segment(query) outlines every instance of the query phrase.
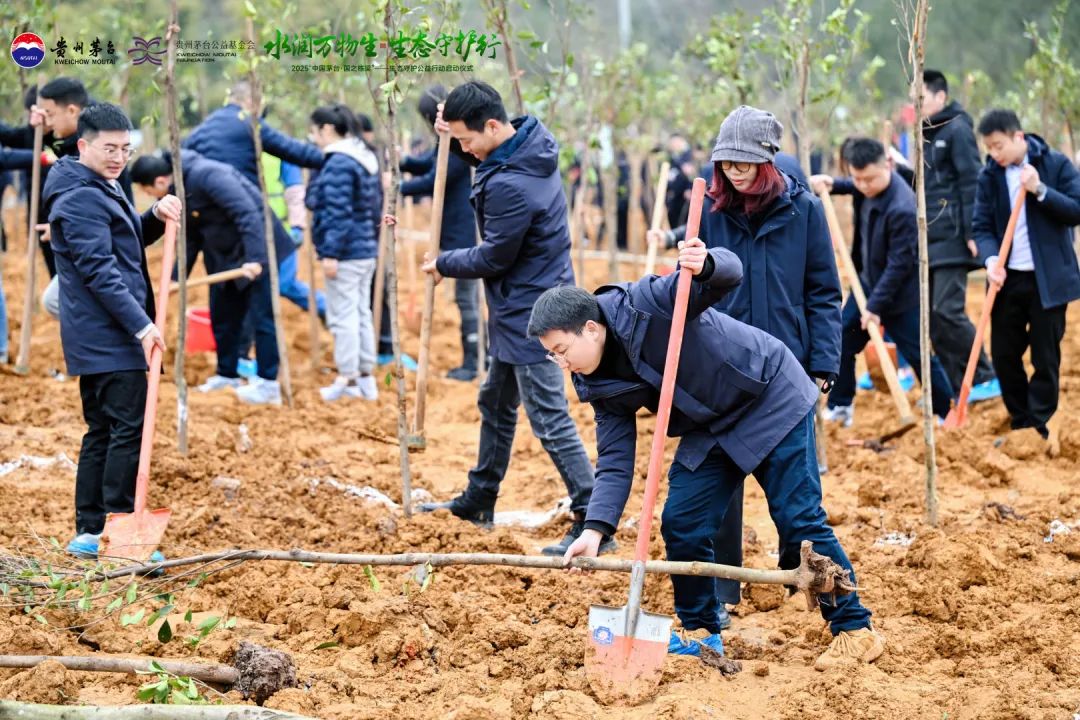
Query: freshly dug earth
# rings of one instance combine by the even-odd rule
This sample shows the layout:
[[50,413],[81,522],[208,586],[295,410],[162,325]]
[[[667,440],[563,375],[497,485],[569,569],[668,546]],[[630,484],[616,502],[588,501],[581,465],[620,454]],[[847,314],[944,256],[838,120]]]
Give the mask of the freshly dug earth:
[[[914,718],[1059,720],[1080,711],[1080,528],[1060,530],[1080,520],[1080,428],[1071,400],[1080,390],[1078,318],[1072,313],[1064,348],[1061,452],[1051,459],[1036,438],[1006,436],[1007,418],[999,401],[974,407],[965,430],[938,437],[941,528],[924,525],[922,429],[907,434],[885,455],[845,445],[848,440],[876,437],[897,427],[893,407],[886,395],[860,394],[855,429],[828,429],[830,472],[823,480],[826,509],[855,566],[862,596],[889,645],[875,665],[817,674],[810,665],[830,640],[819,615],[806,612],[804,600],[769,588],[750,588],[725,639],[729,655],[749,669],[729,677],[695,659],[668,658],[656,698],[634,709],[603,707],[592,694],[582,669],[589,603],[624,604],[627,577],[479,567],[440,569],[423,591],[410,568],[377,570],[375,584],[359,567],[250,562],[212,575],[194,589],[176,581],[175,639],[164,645],[144,622],[122,627],[117,613],[80,631],[58,629],[102,617],[103,606],[88,613],[46,611],[46,627],[15,602],[0,609],[0,649],[9,654],[139,654],[232,663],[244,640],[280,650],[294,658],[297,685],[269,696],[266,706],[333,720],[360,720],[391,717],[477,719],[694,718]],[[190,455],[176,451],[176,395],[170,370],[163,381],[150,503],[174,511],[162,550],[171,557],[231,547],[292,548],[339,552],[470,551],[532,553],[563,535],[565,516],[533,529],[503,526],[487,532],[442,513],[405,518],[399,510],[348,493],[348,486],[372,488],[401,503],[394,392],[384,384],[378,402],[323,404],[316,389],[333,375],[310,372],[307,316],[285,303],[296,408],[244,408],[229,395],[190,394]],[[30,377],[0,371],[0,464],[25,456],[77,458],[83,427],[76,380],[56,381],[47,370],[63,367],[57,323],[36,315]],[[476,386],[442,379],[458,362],[456,309],[439,287],[427,424],[428,451],[411,456],[414,486],[444,499],[463,489],[477,446]],[[0,555],[41,549],[34,537],[67,540],[73,528],[73,470],[62,462],[42,469],[26,464],[0,476]],[[0,670],[0,697],[42,702],[131,704],[142,678],[73,672],[45,664],[30,671]],[[523,417],[498,509],[550,511],[565,493],[557,472]],[[751,480],[747,493],[747,565],[774,567],[776,539],[760,489]],[[13,339],[18,337],[23,289],[22,243],[16,240],[2,265]],[[653,419],[641,418],[637,485],[624,522],[638,513]],[[201,616],[236,617],[235,628],[217,627],[195,648],[183,642]],[[644,607],[672,613],[670,581],[649,577]],[[590,453],[595,453],[592,416],[569,389],[571,408]],[[196,384],[213,371],[212,356],[188,356],[187,381]],[[619,530],[620,556],[632,554],[635,521]],[[604,263],[590,265],[590,288],[607,277]],[[324,365],[331,365],[330,337],[323,332]],[[663,554],[658,527],[651,543],[654,558]],[[417,337],[406,333],[405,348],[416,356]],[[981,288],[972,286],[970,310],[976,313]],[[168,338],[175,345],[176,299]],[[190,608],[197,615],[189,625],[178,618]],[[235,688],[225,702],[245,701]],[[191,294],[204,305],[204,289]]]

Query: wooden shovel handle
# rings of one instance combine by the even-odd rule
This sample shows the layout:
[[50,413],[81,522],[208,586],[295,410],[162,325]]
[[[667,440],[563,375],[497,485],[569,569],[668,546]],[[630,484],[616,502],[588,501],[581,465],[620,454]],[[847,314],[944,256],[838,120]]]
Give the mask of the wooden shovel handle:
[[[669,173],[670,169],[670,162],[664,161],[660,168],[651,221],[651,230],[660,230],[663,222]],[[656,242],[647,242],[647,254],[643,274],[649,275],[654,273],[658,249]]]
[[[844,272],[848,277],[852,294],[855,298],[860,314],[866,313],[866,297],[843,235],[835,207],[827,190],[823,190],[820,194],[833,244]],[[887,351],[879,326],[874,321],[867,325],[867,331],[878,355],[882,371],[903,425],[914,423],[909,402],[900,385],[896,370]]]
[[[211,274],[198,278],[187,280],[186,285],[187,289],[229,281],[245,277],[244,271],[241,267],[232,269]],[[179,288],[178,283],[170,281],[169,288],[170,293],[178,292]]]
[[[162,363],[162,351],[156,345],[152,350],[150,359],[144,421],[136,483],[134,510],[136,516],[140,516],[145,510],[148,490],[150,462],[156,423],[156,415]],[[162,292],[169,284],[175,253],[177,223],[168,219],[165,223],[164,243],[155,324],[159,332],[164,336],[166,327],[168,300]]]
[[[973,385],[974,377],[992,309],[999,289],[990,282],[976,329],[975,338],[970,352],[956,407],[962,408],[966,406]],[[1026,201],[1027,193],[1021,186],[1017,194],[999,251],[996,266],[997,270],[1005,269],[1019,217]]]
[[[421,320],[420,344],[416,388],[417,396],[413,431],[416,436],[423,437],[426,411],[426,399],[430,360],[430,349],[435,290],[434,276],[425,272],[424,302]],[[438,252],[441,234],[449,152],[451,139],[448,134],[440,134],[436,163],[436,171],[431,212],[429,250],[433,255]]]

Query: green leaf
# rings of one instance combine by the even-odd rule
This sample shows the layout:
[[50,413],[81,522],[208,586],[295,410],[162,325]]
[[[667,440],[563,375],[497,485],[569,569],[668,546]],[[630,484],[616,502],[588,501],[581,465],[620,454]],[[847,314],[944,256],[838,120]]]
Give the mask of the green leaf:
[[224,626],[226,629],[230,629],[234,628],[237,624],[237,617],[233,617],[226,621]]
[[173,610],[175,606],[171,604],[168,604],[151,614],[147,621],[147,626],[151,626],[159,619],[163,617],[167,617],[169,613]]
[[377,592],[381,589],[381,584],[376,577],[371,566],[366,564],[362,570],[367,577],[373,589]]
[[122,597],[118,597],[108,604],[106,608],[106,614],[111,614],[121,607],[124,599]]
[[158,660],[151,660],[149,664],[150,670],[155,673],[167,673],[167,672]]
[[137,692],[137,699],[144,702],[153,700],[164,683],[167,688],[165,681],[156,681],[154,682],[149,682],[141,686],[140,687]]
[[188,623],[192,622],[192,617],[193,615],[192,610],[189,609],[185,614],[184,617],[184,621]]
[[48,625],[47,621],[43,616],[39,614],[36,614],[32,617],[40,623],[44,625]]
[[133,614],[124,614],[121,616],[120,625],[123,627],[141,622],[145,614],[145,609],[141,609]]
[[392,377],[393,377],[391,372],[387,372],[384,379],[385,384],[387,388],[390,388],[392,383]]
[[127,591],[126,596],[126,603],[131,604],[135,602],[137,597],[137,582],[132,582]]
[[197,628],[205,635],[210,633],[220,622],[222,618],[215,616],[211,616],[202,621]]
[[249,0],[245,0],[245,13],[246,17],[254,18],[257,16],[257,12],[255,8]]
[[339,643],[335,641],[329,641],[320,644],[313,649],[316,650],[320,650],[338,647]]
[[159,628],[157,635],[159,642],[163,644],[168,643],[173,637],[172,629],[168,620],[166,619]]
[[77,608],[81,611],[86,612],[90,610],[92,606],[92,600],[88,597],[84,597],[79,600],[77,604]]

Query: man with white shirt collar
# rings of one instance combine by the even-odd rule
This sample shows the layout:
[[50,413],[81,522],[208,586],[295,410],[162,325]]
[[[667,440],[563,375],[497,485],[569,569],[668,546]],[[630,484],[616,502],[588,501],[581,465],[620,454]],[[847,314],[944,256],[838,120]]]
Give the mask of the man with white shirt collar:
[[[977,127],[990,155],[979,177],[973,217],[973,233],[990,282],[1000,289],[991,316],[991,355],[1013,429],[1034,428],[1046,439],[1049,435],[1047,424],[1058,407],[1060,348],[1066,325],[1067,304],[1080,296],[1080,270],[1072,243],[1071,227],[1080,224],[1080,173],[1065,155],[1050,149],[1042,137],[1023,131],[1016,113],[998,108],[984,115]],[[999,249],[1017,192],[1028,193],[1014,232],[1012,247],[1004,269],[996,270]],[[1029,378],[1023,362],[1024,352],[1030,347],[1034,374]]]

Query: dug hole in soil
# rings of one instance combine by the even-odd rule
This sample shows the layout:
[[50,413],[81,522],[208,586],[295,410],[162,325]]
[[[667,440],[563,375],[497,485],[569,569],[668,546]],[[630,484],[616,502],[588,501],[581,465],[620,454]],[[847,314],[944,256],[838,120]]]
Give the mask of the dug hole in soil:
[[[810,665],[831,639],[819,615],[775,588],[750,588],[725,639],[728,654],[745,668],[730,678],[692,658],[668,658],[656,698],[633,709],[605,707],[594,698],[582,671],[589,604],[624,604],[628,577],[484,567],[440,568],[423,592],[408,568],[376,568],[377,589],[360,567],[251,562],[211,575],[197,587],[176,589],[176,637],[194,632],[178,615],[236,617],[234,628],[218,627],[194,648],[177,638],[164,645],[144,621],[122,627],[117,615],[78,631],[58,629],[78,621],[77,614],[46,611],[44,625],[12,602],[0,609],[0,652],[26,654],[137,654],[231,664],[243,640],[284,651],[295,661],[297,686],[270,695],[264,706],[334,720],[398,717],[467,720],[493,718],[584,719],[919,718],[1060,720],[1080,710],[1080,430],[1072,400],[1080,388],[1080,327],[1073,311],[1063,346],[1061,454],[1051,459],[1038,439],[1007,433],[1007,417],[999,400],[973,407],[965,430],[938,436],[940,529],[924,524],[922,428],[906,434],[884,455],[845,444],[896,429],[895,410],[887,394],[859,393],[855,428],[828,428],[830,472],[823,479],[826,510],[856,569],[861,593],[889,647],[876,664],[818,673]],[[176,394],[171,372],[179,313],[173,297],[149,505],[173,509],[162,549],[170,558],[232,547],[292,548],[332,552],[470,552],[535,553],[564,534],[565,516],[534,529],[503,526],[487,532],[442,513],[404,518],[399,510],[350,494],[348,486],[372,488],[401,503],[395,392],[381,381],[379,401],[325,404],[316,391],[334,376],[310,371],[308,317],[283,301],[296,401],[295,409],[242,407],[230,394],[190,394],[190,455],[182,458],[176,450]],[[76,380],[56,381],[47,371],[63,367],[58,324],[39,312],[35,317],[30,377],[0,370],[0,465],[26,457],[77,459],[83,426]],[[457,315],[447,284],[438,287],[425,453],[412,455],[413,485],[443,500],[462,490],[477,447],[476,386],[442,379],[459,361]],[[40,467],[26,461],[0,475],[0,554],[25,553],[37,546],[32,534],[65,542],[72,532],[74,471],[69,462]],[[0,697],[39,703],[134,704],[141,677],[73,672],[49,663],[29,671],[0,670]],[[521,413],[512,461],[497,509],[548,511],[565,495],[561,479]],[[15,356],[23,302],[25,232],[20,208],[5,213],[11,241],[2,269]],[[760,488],[747,484],[746,565],[775,567],[776,538]],[[653,420],[641,418],[636,485],[624,522],[638,514]],[[650,575],[643,604],[650,611],[673,614],[670,580]],[[567,386],[572,412],[591,455],[595,453],[592,414]],[[194,386],[213,372],[213,355],[189,355],[185,379]],[[619,530],[620,557],[632,556],[634,523]],[[589,288],[607,279],[605,262],[589,265]],[[332,367],[331,336],[322,331],[323,366]],[[971,286],[969,312],[976,314],[983,288]],[[406,330],[404,348],[416,357],[418,336]],[[651,547],[653,558],[663,554],[657,521]],[[191,293],[193,305],[206,304],[204,287]],[[246,702],[236,688],[223,701]],[[403,271],[402,306],[408,305]]]

